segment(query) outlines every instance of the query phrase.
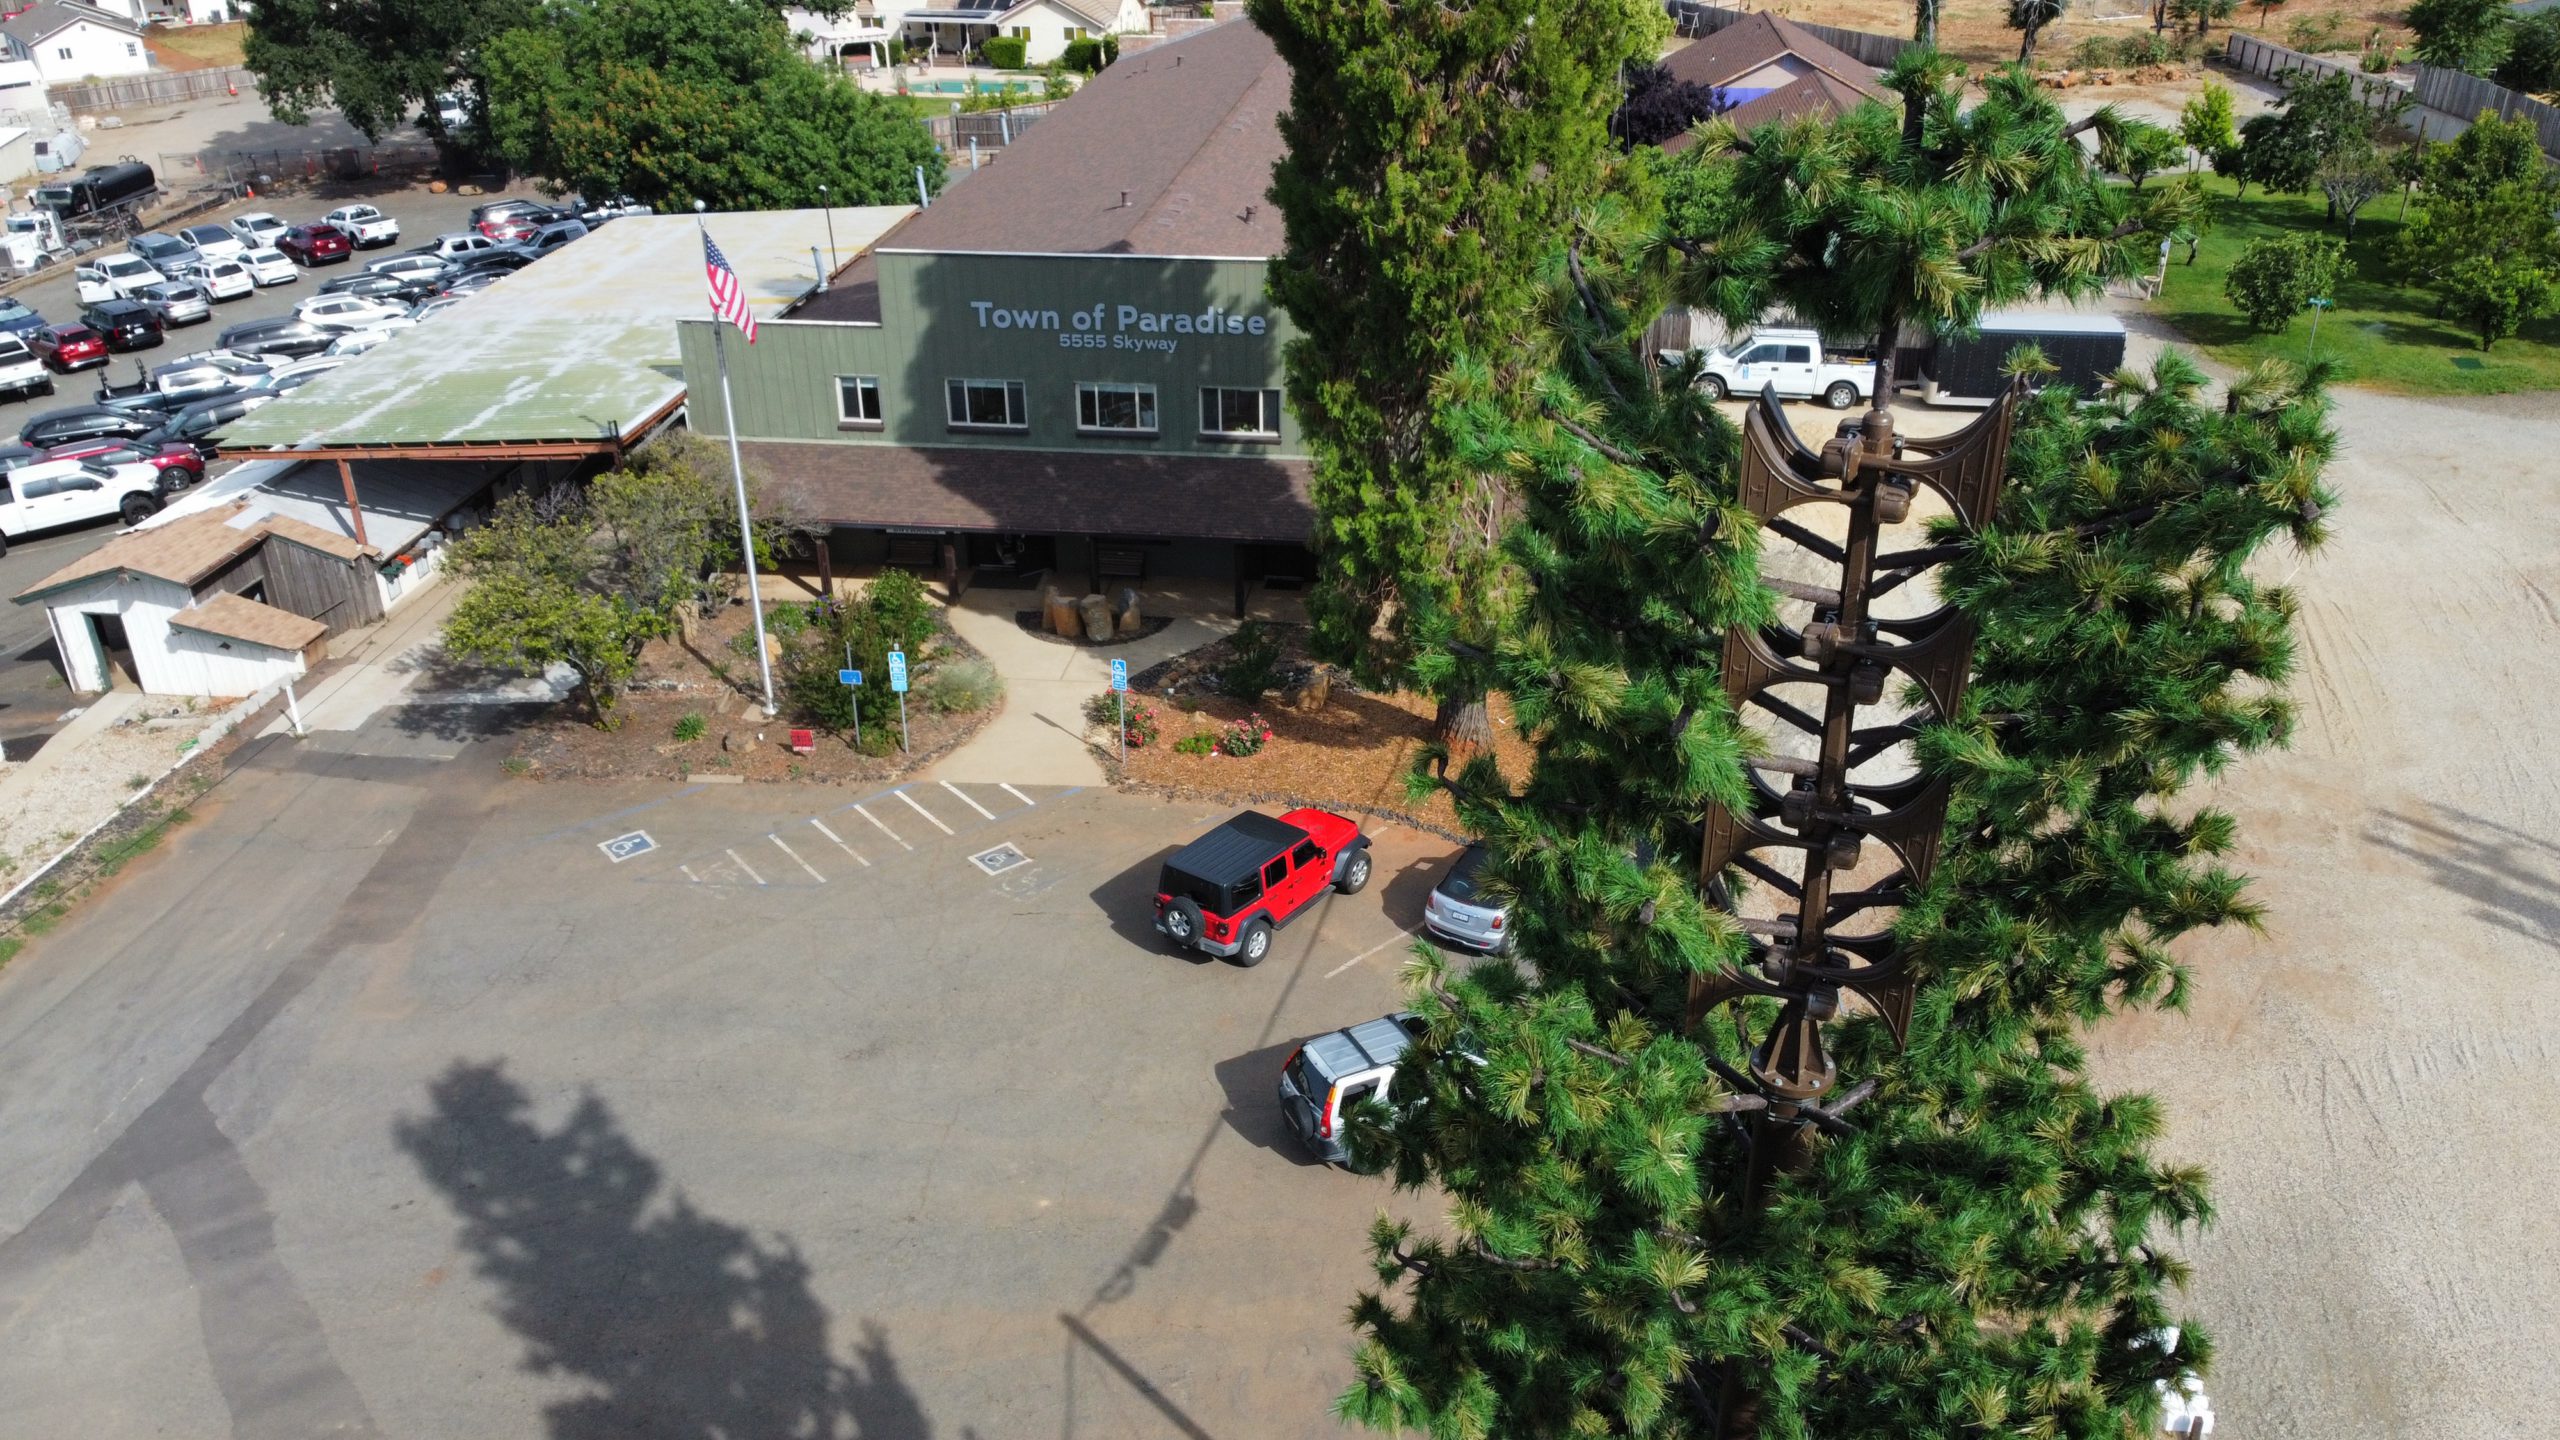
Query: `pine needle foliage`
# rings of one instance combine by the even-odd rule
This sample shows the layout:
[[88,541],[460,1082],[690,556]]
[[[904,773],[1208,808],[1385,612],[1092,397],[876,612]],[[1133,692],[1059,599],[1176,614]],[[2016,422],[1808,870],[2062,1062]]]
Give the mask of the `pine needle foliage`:
[[[1493,853],[1492,888],[1511,902],[1519,956],[1459,967],[1419,950],[1406,977],[1430,1032],[1406,1063],[1427,1102],[1394,1115],[1367,1105],[1348,1122],[1355,1154],[1447,1197],[1445,1224],[1423,1230],[1382,1218],[1370,1239],[1379,1284],[1353,1305],[1355,1379],[1336,1403],[1344,1419],[1437,1437],[1909,1437],[1999,1434],[2118,1440],[2157,1419],[2153,1382],[2210,1362],[2210,1338],[2190,1324],[2174,1351],[2159,1343],[2184,1266],[2162,1247],[2212,1215],[2203,1175],[2155,1156],[2165,1117],[2148,1096],[2107,1094],[2089,1079],[2081,1032],[2123,1007],[2179,1003],[2186,977],[2170,946],[2197,928],[2254,923],[2228,814],[2183,802],[2185,786],[2287,736],[2293,599],[2248,569],[2271,544],[2317,545],[2330,499],[2318,477],[2333,448],[2317,383],[2271,369],[2209,404],[2194,366],[2172,355],[2097,406],[2048,390],[2022,413],[2002,510],[1941,583],[1980,625],[1975,679],[1962,714],[1924,737],[1919,760],[1955,782],[1940,868],[1900,922],[1924,978],[1906,1050],[1871,1018],[1835,1027],[1843,1082],[1875,1081],[1847,1133],[1817,1140],[1808,1169],[1773,1181],[1764,1208],[1743,1205],[1745,1041],[1767,1014],[1730,1008],[1685,1031],[1688,977],[1742,956],[1731,919],[1700,897],[1698,816],[1739,792],[1751,737],[1723,699],[1715,659],[1724,628],[1766,618],[1753,525],[1732,501],[1735,430],[1683,383],[1638,361],[1659,285],[1699,286],[1623,213],[1600,206],[1546,275],[1556,360],[1523,398],[1493,395],[1489,370],[1461,362],[1438,392],[1473,463],[1505,470],[1522,507],[1503,543],[1523,593],[1491,653],[1473,655],[1445,619],[1419,617],[1425,664],[1484,664],[1513,696],[1535,759],[1524,777],[1479,754],[1455,775],[1430,755],[1419,783],[1444,786]],[[1833,142],[1798,128],[1783,141],[1817,151]]]

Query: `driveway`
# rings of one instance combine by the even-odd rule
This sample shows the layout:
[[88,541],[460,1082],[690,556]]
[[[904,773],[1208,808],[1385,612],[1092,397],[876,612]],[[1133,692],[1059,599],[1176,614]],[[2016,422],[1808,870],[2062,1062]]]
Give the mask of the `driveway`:
[[1365,1281],[1362,1236],[1389,1189],[1306,1161],[1279,1131],[1272,1083],[1295,1039],[1396,1008],[1395,969],[1444,840],[1379,831],[1380,880],[1283,931],[1272,959],[1253,970],[1166,953],[1147,924],[1156,865],[1219,812],[1095,790],[930,781],[864,798],[775,787],[574,787],[505,778],[491,758],[511,712],[409,710],[357,732],[263,744],[164,851],[0,972],[0,1393],[0,1436],[856,1434],[863,1437],[1312,1435],[1331,1429],[1326,1406],[1348,1375],[1343,1310]]

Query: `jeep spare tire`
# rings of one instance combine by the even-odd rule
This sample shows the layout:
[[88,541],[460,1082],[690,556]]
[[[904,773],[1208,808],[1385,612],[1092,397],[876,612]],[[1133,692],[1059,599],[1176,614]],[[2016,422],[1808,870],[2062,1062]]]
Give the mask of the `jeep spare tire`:
[[1368,850],[1362,849],[1353,852],[1345,862],[1342,873],[1336,884],[1337,893],[1354,895],[1363,889],[1371,876],[1372,862]]
[[1237,964],[1248,968],[1259,964],[1269,954],[1273,936],[1272,928],[1267,921],[1256,919],[1247,924],[1240,938],[1238,951],[1235,958]]
[[1164,916],[1165,932],[1177,945],[1187,948],[1194,947],[1203,933],[1204,923],[1202,913],[1198,905],[1188,898],[1176,897],[1169,903]]

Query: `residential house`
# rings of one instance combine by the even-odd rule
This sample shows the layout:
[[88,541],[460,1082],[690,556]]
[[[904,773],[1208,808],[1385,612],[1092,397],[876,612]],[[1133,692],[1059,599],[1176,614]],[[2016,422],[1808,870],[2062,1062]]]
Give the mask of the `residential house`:
[[[1846,114],[1868,99],[1890,102],[1894,97],[1877,82],[1878,72],[1789,20],[1760,10],[1667,55],[1662,62],[1674,79],[1718,88],[1735,107],[1722,116],[1745,130],[1773,121],[1810,116],[1828,117]],[[1661,148],[1674,154],[1694,141],[1685,133],[1666,142]]]
[[1068,44],[1076,40],[1148,31],[1151,22],[1144,0],[954,0],[910,10],[904,17],[903,32],[909,54],[956,58],[973,54],[984,41],[999,36],[1019,37],[1026,42],[1025,64],[1036,67],[1062,57]]
[[143,24],[81,0],[35,0],[21,9],[0,15],[0,31],[25,47],[47,87],[58,87],[149,72],[154,66],[143,40]]

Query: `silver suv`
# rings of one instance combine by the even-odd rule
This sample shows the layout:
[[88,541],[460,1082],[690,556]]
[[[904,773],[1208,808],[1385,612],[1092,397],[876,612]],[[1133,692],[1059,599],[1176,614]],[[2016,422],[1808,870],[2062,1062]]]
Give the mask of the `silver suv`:
[[1310,1039],[1289,1056],[1277,1084],[1283,1122],[1322,1162],[1348,1165],[1350,1156],[1343,1139],[1343,1117],[1356,1103],[1372,1099],[1395,1105],[1405,1099],[1392,1090],[1399,1059],[1426,1032],[1423,1019],[1410,1011],[1397,1013]]

